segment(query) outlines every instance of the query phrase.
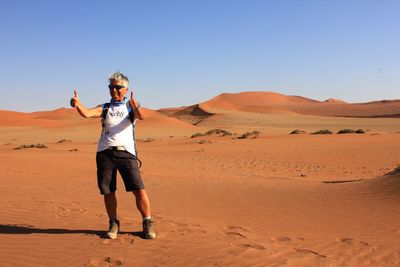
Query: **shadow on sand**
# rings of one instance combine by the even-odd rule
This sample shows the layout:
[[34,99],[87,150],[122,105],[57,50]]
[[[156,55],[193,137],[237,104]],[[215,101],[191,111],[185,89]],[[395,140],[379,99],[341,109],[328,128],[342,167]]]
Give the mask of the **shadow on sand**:
[[[16,225],[10,224],[8,225],[0,225],[0,234],[80,234],[93,235],[97,236],[101,238],[105,238],[105,231],[91,230],[84,230],[76,229],[78,230],[64,229],[56,229],[58,228],[50,229],[45,229],[37,228],[31,225]],[[142,232],[125,232],[121,231],[120,234],[130,234],[138,237],[143,238]]]

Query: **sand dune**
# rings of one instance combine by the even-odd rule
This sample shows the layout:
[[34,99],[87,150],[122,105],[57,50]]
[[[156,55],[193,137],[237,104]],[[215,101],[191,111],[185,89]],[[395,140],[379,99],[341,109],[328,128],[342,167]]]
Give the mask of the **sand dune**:
[[173,117],[191,124],[194,125],[211,116],[215,115],[215,113],[208,112],[202,108],[199,104],[195,105],[194,105],[186,107],[171,109],[162,109],[158,111],[165,114],[166,114],[170,117]]
[[[49,127],[58,128],[58,133],[67,137],[75,139],[81,134],[85,135],[88,131],[97,133],[100,125],[100,118],[85,119],[79,116],[77,112],[73,109],[60,108],[55,110],[28,113],[0,110],[0,127],[3,127],[5,131],[12,130],[10,127],[20,127],[25,130],[24,134],[26,134],[33,128],[40,128],[44,129]],[[142,126],[138,131],[138,138],[144,138],[147,136],[155,137],[177,135],[179,136],[188,135],[195,131],[194,126],[181,120],[168,116],[160,112],[149,109],[143,108],[143,112],[145,117],[144,121],[139,122]],[[86,130],[82,132],[73,130],[80,125]],[[55,133],[53,130],[51,133]]]
[[[398,167],[400,154],[400,125],[397,118],[351,118],[302,115],[288,108],[318,105],[338,110],[337,106],[367,106],[368,112],[379,106],[390,106],[388,110],[394,111],[398,101],[361,104],[347,104],[337,100],[324,102],[269,93],[257,95],[253,94],[220,96],[212,101],[182,108],[174,108],[157,111],[145,109],[145,120],[137,123],[139,156],[143,162],[142,173],[152,204],[158,238],[152,241],[141,239],[141,219],[135,207],[132,195],[124,192],[122,181],[118,180],[118,204],[122,230],[117,239],[111,240],[102,237],[108,221],[101,197],[97,192],[95,156],[100,125],[99,119],[83,119],[72,109],[61,109],[45,112],[23,113],[0,110],[0,206],[1,212],[0,222],[1,266],[253,266],[400,266],[400,175]],[[311,131],[323,128],[335,130],[345,128],[367,128],[366,134],[309,135]],[[222,137],[214,135],[189,138],[191,134],[221,127],[232,131],[232,135]],[[251,130],[258,130],[262,133],[256,138],[239,139],[240,134]],[[47,148],[14,149],[22,144],[45,143]],[[256,107],[264,101],[274,103],[267,113]],[[307,134],[289,135],[290,131],[299,127],[306,130]],[[204,119],[195,125],[187,121],[192,117]],[[243,99],[255,105],[242,105]],[[271,110],[284,112],[270,114]]]
[[330,98],[324,101],[326,103],[341,104],[347,104],[347,102],[345,102],[345,101],[333,98]]
[[299,96],[288,96],[283,94],[271,92],[243,92],[241,93],[224,93],[217,96],[210,100],[202,103],[211,107],[217,107],[223,103],[229,103],[233,105],[238,107],[243,106],[265,106],[269,105],[272,106],[294,104],[312,104],[319,103],[318,101]]
[[[340,100],[331,98],[324,101],[319,101],[299,96],[289,96],[282,94],[271,92],[244,92],[240,93],[225,93],[217,96],[207,101],[198,104],[197,107],[205,112],[214,113],[224,113],[227,111],[231,111],[263,113],[274,113],[293,114],[319,116],[338,117],[346,117],[383,118],[400,117],[400,100],[385,100],[366,103],[360,103],[350,104]],[[179,110],[169,115],[178,115],[180,111]],[[188,108],[181,108],[182,111]],[[185,119],[188,120],[187,116]]]
[[177,136],[181,136],[190,135],[197,129],[191,124],[183,121],[173,117],[167,116],[167,115],[157,111],[146,109],[145,108],[144,113],[145,120],[138,122],[138,134],[139,138],[144,138],[148,137],[152,138],[156,137]]
[[62,125],[75,123],[80,120],[76,115],[76,111],[72,109],[61,108],[56,110],[48,111],[33,112],[29,113],[19,112],[12,111],[0,110],[0,126],[36,126],[45,127]]

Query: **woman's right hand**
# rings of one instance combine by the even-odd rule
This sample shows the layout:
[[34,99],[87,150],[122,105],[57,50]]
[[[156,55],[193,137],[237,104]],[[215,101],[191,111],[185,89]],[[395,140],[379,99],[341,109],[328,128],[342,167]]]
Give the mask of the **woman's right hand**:
[[79,100],[78,95],[76,90],[74,90],[74,96],[75,97],[71,98],[70,103],[71,107],[75,107],[79,104]]

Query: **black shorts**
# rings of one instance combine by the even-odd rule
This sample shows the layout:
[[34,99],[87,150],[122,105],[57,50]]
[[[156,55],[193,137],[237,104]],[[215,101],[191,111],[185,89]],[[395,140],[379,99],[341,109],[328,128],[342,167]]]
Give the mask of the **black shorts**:
[[121,176],[125,185],[126,191],[130,191],[144,189],[144,185],[141,177],[136,159],[134,155],[126,151],[108,150],[97,152],[96,158],[97,170],[97,175],[98,187],[101,194],[106,195],[112,192],[116,192],[116,183],[117,169]]

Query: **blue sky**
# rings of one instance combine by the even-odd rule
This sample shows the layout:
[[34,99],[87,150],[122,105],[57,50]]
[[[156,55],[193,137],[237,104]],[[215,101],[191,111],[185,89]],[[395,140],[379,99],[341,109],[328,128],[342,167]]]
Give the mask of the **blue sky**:
[[400,1],[376,0],[279,0],[263,1],[253,0],[119,1],[83,0],[79,1],[1,0],[0,5],[0,88],[1,94],[0,109],[23,111],[49,110],[67,106],[73,90],[77,89],[82,102],[89,107],[108,101],[107,76],[118,69],[127,75],[133,82],[130,87],[143,106],[153,109],[195,104],[204,101],[224,92],[259,91],[272,91],[290,95],[299,95],[318,100],[324,100],[331,97],[351,102],[364,102],[383,99],[400,99]]

